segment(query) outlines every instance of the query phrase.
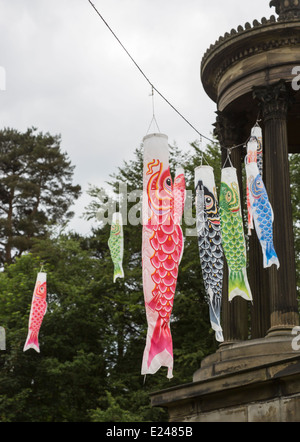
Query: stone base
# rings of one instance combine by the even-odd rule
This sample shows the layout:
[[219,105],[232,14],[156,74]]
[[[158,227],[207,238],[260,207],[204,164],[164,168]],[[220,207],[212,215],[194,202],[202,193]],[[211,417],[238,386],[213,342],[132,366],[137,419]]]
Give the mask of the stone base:
[[221,346],[215,354],[209,356],[202,361],[201,368],[195,372],[192,383],[151,394],[152,406],[167,407],[169,412],[169,421],[174,422],[300,422],[300,351],[292,349],[292,335],[269,337],[262,339],[233,343]]

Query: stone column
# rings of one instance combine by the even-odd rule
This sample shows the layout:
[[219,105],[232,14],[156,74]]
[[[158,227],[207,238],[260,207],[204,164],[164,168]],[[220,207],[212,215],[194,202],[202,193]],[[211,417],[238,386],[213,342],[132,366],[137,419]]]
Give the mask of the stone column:
[[[236,341],[245,340],[248,338],[248,302],[239,297],[235,297],[230,303],[228,300],[228,268],[225,260],[223,285],[222,306],[222,321],[224,340],[225,341],[222,345],[229,344]],[[215,125],[215,132],[222,146],[233,146],[241,143],[246,140],[243,139],[242,130],[243,125],[242,121],[238,122],[239,118],[230,118],[222,112],[217,112],[217,119]],[[232,149],[231,158],[232,165],[237,169],[237,174],[239,181],[242,201],[242,167],[241,148]],[[222,148],[222,162],[221,166],[223,166],[227,156],[227,151]]]
[[[263,257],[260,243],[257,236],[255,227],[248,238],[249,242],[249,249],[248,253],[249,259],[249,271],[248,276],[253,298],[253,303],[251,306],[251,339],[257,339],[265,337],[267,332],[270,327],[270,303],[268,294],[268,279],[264,268],[263,267]],[[265,172],[263,172],[263,177],[265,176]]]
[[268,332],[268,336],[276,334],[289,333],[293,327],[299,323],[296,289],[296,279],[294,245],[292,215],[290,188],[289,170],[287,124],[287,112],[291,95],[290,88],[283,80],[273,85],[265,87],[254,88],[254,98],[258,99],[261,109],[264,125],[264,181],[274,213],[274,222],[273,226],[274,238],[274,246],[280,262],[280,268],[273,266],[265,270],[267,276],[268,288],[264,295],[269,296],[270,308],[270,328]]
[[268,287],[267,276],[263,267],[263,258],[260,244],[254,229],[249,237],[249,271],[248,276],[253,298],[253,303],[251,306],[251,339],[264,338],[270,326],[270,310],[268,292]]

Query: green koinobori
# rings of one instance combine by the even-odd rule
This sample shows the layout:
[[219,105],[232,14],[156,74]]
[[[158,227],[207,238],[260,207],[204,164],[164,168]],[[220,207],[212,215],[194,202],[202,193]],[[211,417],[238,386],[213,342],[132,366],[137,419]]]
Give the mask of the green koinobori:
[[124,278],[124,273],[122,264],[123,262],[124,240],[123,232],[122,215],[116,211],[113,215],[112,220],[110,235],[108,242],[109,247],[111,256],[114,266],[114,270],[113,281],[115,282],[117,278]]
[[222,237],[222,243],[224,252],[228,266],[229,272],[229,278],[228,289],[230,302],[236,296],[240,296],[247,300],[252,301],[252,296],[246,272],[246,249],[243,222],[241,213],[239,188],[237,178],[236,169],[232,167],[222,169],[220,196],[219,200]]

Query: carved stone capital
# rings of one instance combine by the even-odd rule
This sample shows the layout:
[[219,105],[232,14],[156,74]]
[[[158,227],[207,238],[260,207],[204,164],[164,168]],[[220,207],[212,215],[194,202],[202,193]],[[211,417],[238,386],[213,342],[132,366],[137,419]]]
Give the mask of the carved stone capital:
[[218,139],[221,145],[225,147],[232,147],[239,144],[243,141],[243,130],[245,122],[242,118],[238,118],[237,116],[230,115],[230,117],[223,112],[217,111],[216,113],[217,117],[216,118],[216,122],[212,125],[215,127],[214,134]]
[[258,101],[259,105],[261,111],[265,121],[269,119],[286,119],[287,115],[287,111],[289,106],[293,101],[292,93],[289,87],[285,82],[281,80],[276,84],[263,87],[253,87],[253,98]]

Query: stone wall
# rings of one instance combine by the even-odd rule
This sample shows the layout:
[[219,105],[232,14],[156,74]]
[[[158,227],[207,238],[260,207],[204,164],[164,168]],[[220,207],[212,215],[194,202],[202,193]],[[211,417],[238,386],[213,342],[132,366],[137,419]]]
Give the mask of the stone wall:
[[[262,350],[261,339],[249,348],[249,357],[247,357],[247,348],[243,344],[244,357],[236,358],[237,348],[233,347],[232,366],[230,370],[230,362],[229,349],[226,350],[227,366],[223,364],[222,357],[216,358],[217,354],[208,358],[208,363],[204,363],[204,367],[197,371],[194,376],[194,382],[184,385],[155,393],[151,395],[152,406],[164,407],[168,409],[170,422],[300,422],[300,353],[291,351],[289,355],[280,352],[276,354],[271,352],[263,358],[258,354],[256,360],[253,350],[255,346]],[[263,359],[271,362],[263,363]]]

